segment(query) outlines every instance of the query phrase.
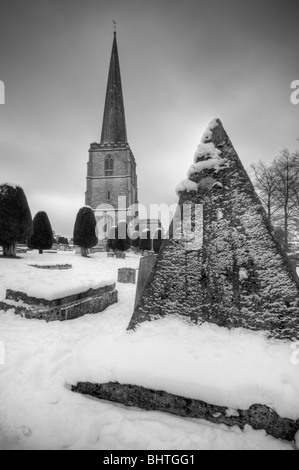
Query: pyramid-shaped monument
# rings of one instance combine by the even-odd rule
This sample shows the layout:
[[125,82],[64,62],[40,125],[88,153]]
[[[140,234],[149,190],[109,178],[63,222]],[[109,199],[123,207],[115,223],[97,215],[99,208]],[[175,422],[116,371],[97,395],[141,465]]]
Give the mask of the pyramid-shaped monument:
[[227,328],[242,327],[254,330],[263,330],[276,338],[292,340],[299,339],[299,279],[293,266],[289,261],[286,254],[275,237],[273,229],[250,180],[233,146],[220,121],[216,119],[210,123],[194,156],[194,161],[189,170],[187,179],[181,182],[177,189],[179,196],[178,209],[169,231],[169,239],[164,240],[154,266],[130,321],[129,329],[135,328],[139,323],[171,314],[182,315],[198,323],[211,322]]

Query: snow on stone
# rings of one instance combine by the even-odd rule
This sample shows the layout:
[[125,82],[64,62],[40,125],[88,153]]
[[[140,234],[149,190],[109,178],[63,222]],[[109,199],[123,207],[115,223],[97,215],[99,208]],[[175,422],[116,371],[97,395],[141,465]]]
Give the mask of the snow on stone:
[[221,168],[225,165],[226,167],[227,163],[226,160],[221,158],[210,158],[210,159],[202,161],[197,162],[192,164],[189,169],[187,175],[189,177],[195,173],[199,173],[206,169],[214,169],[216,173],[221,170]]
[[219,220],[223,219],[223,213],[221,209],[218,209],[217,212],[217,220]]
[[179,196],[180,193],[186,191],[188,192],[193,191],[197,191],[197,183],[194,182],[189,179],[184,179],[176,186],[175,191],[178,196]]
[[220,182],[219,181],[215,182],[212,186],[213,187],[217,187],[222,188],[223,186],[224,185]]
[[206,159],[211,158],[217,159],[220,158],[221,152],[220,150],[216,148],[212,142],[208,143],[200,143],[197,147],[196,151],[194,155],[194,163],[197,163],[198,159],[204,157],[206,157]]
[[66,283],[62,286],[57,284],[58,285],[49,286],[42,284],[37,284],[33,286],[26,288],[23,292],[27,294],[28,296],[42,299],[51,300],[58,299],[84,292],[88,291],[90,289],[98,289],[98,288],[113,284],[116,280],[110,279],[102,281],[92,281],[84,280],[77,282],[71,280]]
[[204,143],[210,140],[211,140],[212,136],[212,130],[218,126],[219,124],[217,118],[215,119],[213,119],[209,124],[202,137],[202,138],[201,142]]
[[226,416],[228,417],[232,417],[232,416],[236,417],[240,416],[239,415],[238,411],[232,408],[228,408],[226,411]]
[[242,266],[239,270],[239,279],[240,281],[248,279],[248,274],[247,270],[243,267]]

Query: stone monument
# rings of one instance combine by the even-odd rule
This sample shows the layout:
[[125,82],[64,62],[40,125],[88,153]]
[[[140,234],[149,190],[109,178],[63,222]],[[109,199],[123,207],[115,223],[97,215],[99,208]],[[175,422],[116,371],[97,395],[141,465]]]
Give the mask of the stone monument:
[[220,121],[216,119],[209,125],[195,154],[194,161],[188,172],[188,178],[180,183],[177,189],[179,196],[179,207],[169,231],[169,239],[164,240],[151,274],[129,324],[129,329],[134,329],[140,322],[171,314],[178,314],[189,318],[197,323],[210,322],[227,328],[242,327],[254,330],[264,330],[276,338],[293,340],[299,338],[299,280],[295,270],[277,240],[265,212],[250,180],[233,146]]

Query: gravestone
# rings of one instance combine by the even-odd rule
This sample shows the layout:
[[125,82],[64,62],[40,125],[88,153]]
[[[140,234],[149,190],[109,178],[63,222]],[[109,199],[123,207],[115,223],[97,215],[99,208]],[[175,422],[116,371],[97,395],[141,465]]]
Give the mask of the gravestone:
[[107,252],[107,257],[110,258],[114,258],[114,253],[112,252]]
[[30,264],[28,265],[39,269],[58,270],[64,270],[71,269],[73,265],[65,263],[61,264],[49,264],[51,263],[45,264],[40,264],[36,263],[38,264]]
[[142,257],[140,260],[139,267],[139,271],[136,291],[134,308],[135,310],[140,301],[145,287],[149,281],[150,277],[153,272],[153,269],[156,262],[157,255],[154,254],[154,255]]
[[116,252],[115,254],[116,258],[121,259],[125,259],[126,257],[126,256],[125,252]]
[[125,283],[130,283],[135,284],[136,273],[136,269],[132,268],[119,268],[118,271],[118,282]]
[[277,239],[251,182],[233,146],[220,121],[215,119],[208,127],[196,152],[186,180],[178,186],[179,200],[178,210],[170,227],[169,238],[163,241],[156,263],[147,281],[139,302],[135,303],[135,308],[128,329],[134,329],[140,322],[171,314],[182,315],[198,323],[211,322],[227,328],[242,327],[254,330],[264,330],[276,338],[293,340],[299,338],[299,280],[295,270]]

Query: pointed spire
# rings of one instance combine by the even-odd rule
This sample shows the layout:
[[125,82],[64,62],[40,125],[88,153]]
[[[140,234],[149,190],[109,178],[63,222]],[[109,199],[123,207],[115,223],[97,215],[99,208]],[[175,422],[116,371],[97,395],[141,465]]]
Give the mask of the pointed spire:
[[110,63],[108,78],[104,113],[101,138],[101,144],[108,143],[127,143],[127,138],[124,107],[121,81],[120,68],[118,54],[116,35],[115,29],[113,35],[114,35]]

